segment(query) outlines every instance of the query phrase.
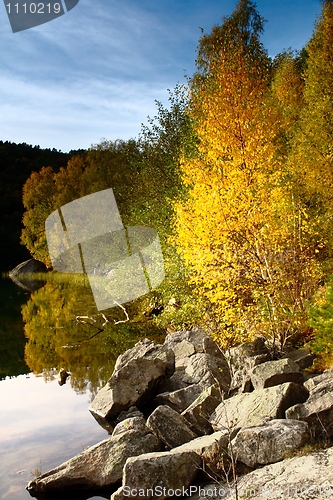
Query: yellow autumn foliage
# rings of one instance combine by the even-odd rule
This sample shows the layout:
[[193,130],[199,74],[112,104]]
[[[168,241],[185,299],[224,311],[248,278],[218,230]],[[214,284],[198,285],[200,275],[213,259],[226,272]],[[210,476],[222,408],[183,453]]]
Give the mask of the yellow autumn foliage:
[[210,64],[209,73],[202,78],[196,76],[192,81],[191,111],[199,142],[196,156],[182,159],[181,166],[183,182],[187,187],[187,195],[173,205],[176,213],[174,224],[175,234],[173,241],[191,272],[191,281],[196,287],[199,296],[207,301],[207,320],[222,345],[227,346],[245,340],[258,333],[266,335],[283,344],[289,336],[302,328],[306,321],[305,302],[312,294],[320,275],[320,267],[316,262],[313,242],[316,238],[307,219],[307,211],[294,196],[294,186],[287,165],[286,156],[279,145],[279,138],[291,120],[283,114],[271,84],[271,77],[264,51],[256,46],[252,53],[243,43],[228,42]]

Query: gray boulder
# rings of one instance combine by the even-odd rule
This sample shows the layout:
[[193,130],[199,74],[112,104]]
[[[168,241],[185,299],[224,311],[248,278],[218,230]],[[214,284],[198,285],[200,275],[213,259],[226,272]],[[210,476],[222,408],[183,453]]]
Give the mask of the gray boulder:
[[304,383],[304,387],[305,387],[310,391],[314,389],[315,387],[324,382],[330,384],[333,388],[333,373],[327,370],[322,373],[316,376],[311,377],[305,382]]
[[184,417],[179,414],[179,413],[168,406],[158,406],[150,416],[147,421],[147,426],[164,444],[170,448],[174,448],[195,439],[197,436],[189,427]]
[[130,493],[136,490],[137,496],[131,496],[132,500],[143,498],[139,496],[139,490],[145,493],[144,497],[153,499],[158,498],[169,498],[168,490],[173,490],[178,498],[182,492],[185,498],[189,496],[189,488],[199,472],[204,468],[204,462],[208,462],[212,464],[220,462],[227,454],[228,443],[229,437],[228,432],[223,431],[207,436],[203,436],[195,439],[183,445],[173,449],[169,452],[151,453],[143,455],[127,461],[124,469],[123,482],[123,486],[111,496],[111,500],[124,500],[129,497]]
[[333,377],[323,377],[322,382],[316,385],[310,392],[309,398],[304,402],[290,407],[286,412],[286,418],[300,420],[307,422],[312,434],[315,439],[328,439],[333,437]]
[[198,397],[202,392],[202,387],[198,384],[194,384],[179,390],[171,392],[166,392],[159,394],[154,398],[156,402],[161,405],[167,405],[179,412],[183,411],[191,405]]
[[287,453],[293,452],[310,440],[310,435],[308,425],[304,422],[281,419],[272,420],[260,426],[249,427],[241,429],[231,443],[234,456],[238,461],[245,463],[249,467],[254,468],[263,465],[274,463],[284,459]]
[[115,365],[114,372],[118,371],[131,361],[135,359],[152,359],[150,360],[160,359],[165,364],[166,368],[165,373],[167,377],[170,377],[173,373],[175,369],[175,356],[173,350],[166,346],[158,344],[156,344],[152,341],[146,338],[137,343],[133,348],[129,349],[124,353],[118,357]]
[[213,431],[212,425],[209,421],[210,417],[216,408],[222,401],[222,397],[220,389],[215,385],[213,385],[203,391],[200,395],[182,414],[189,423],[192,430],[199,435],[206,434],[211,434]]
[[43,262],[33,259],[29,259],[29,260],[23,262],[16,266],[9,274],[10,277],[17,276],[21,274],[34,273],[47,273],[48,271],[47,267],[46,266]]
[[171,491],[175,492],[178,496],[191,485],[196,476],[201,464],[201,460],[195,452],[191,451],[183,451],[178,453],[164,452],[143,454],[137,457],[129,458],[126,462],[123,475],[123,485],[111,496],[111,500],[124,500],[129,497],[132,500],[141,500],[143,496],[149,499],[165,499],[171,497]]
[[168,379],[164,381],[159,388],[159,392],[171,392],[188,387],[189,385],[198,384],[204,388],[218,382],[223,392],[228,392],[231,378],[229,366],[222,352],[211,338],[200,330],[190,330],[192,331],[177,332],[167,335],[164,346],[173,350],[175,354],[175,373]]
[[228,393],[231,380],[230,369],[223,355],[218,356],[214,356],[204,353],[196,353],[188,358],[188,362],[185,369],[183,380],[187,383],[197,383],[204,387],[209,387],[214,384],[217,383],[223,393]]
[[266,340],[262,337],[258,337],[252,342],[244,343],[229,350],[227,355],[231,369],[232,377],[230,388],[231,393],[235,393],[237,390],[239,393],[248,392],[251,388],[251,375],[254,367],[271,359],[271,355],[269,350],[266,345]]
[[198,472],[197,480],[211,480],[212,478],[219,479],[223,476],[228,475],[228,469],[230,472],[230,461],[228,453],[228,447],[230,440],[230,436],[228,430],[214,432],[213,434],[201,436],[177,448],[172,449],[169,453],[179,453],[191,451],[195,452],[201,460],[201,466]]
[[303,403],[307,398],[309,394],[304,387],[292,382],[288,382],[277,386],[256,390],[251,393],[240,394],[223,401],[216,409],[210,418],[210,422],[214,430],[227,429],[235,429],[245,427],[249,427],[262,424],[269,420],[285,418],[285,411],[296,403]]
[[268,361],[254,367],[252,372],[251,379],[254,389],[260,389],[277,385],[287,382],[292,382],[302,384],[304,380],[303,374],[299,371],[299,367],[295,362],[288,358],[272,361]]
[[228,451],[229,439],[229,434],[227,430],[219,431],[212,434],[208,435],[201,436],[189,442],[171,450],[170,453],[180,453],[185,451],[188,452],[188,451],[195,452],[201,459],[208,460],[212,460],[217,456],[220,458],[223,454],[227,455]]
[[184,380],[184,370],[176,369],[176,370],[172,376],[168,378],[163,379],[159,385],[157,389],[157,393],[159,394],[167,392],[174,392],[188,387],[194,384],[188,383],[187,384]]
[[143,417],[143,413],[135,406],[133,406],[128,409],[128,410],[120,412],[118,416],[117,417],[116,422],[120,422],[127,419],[137,417]]
[[[285,500],[318,499],[333,500],[333,448],[329,448],[321,451],[304,456],[291,458],[274,464],[264,466],[245,475],[238,480],[238,491],[241,498],[247,498],[251,497],[257,500],[266,500],[269,498],[276,500]],[[222,497],[212,497],[226,500],[234,500],[234,496],[226,485],[224,485],[226,494]]]
[[298,366],[300,370],[304,370],[312,366],[314,359],[314,357],[309,350],[304,348],[302,349],[297,349],[293,348],[289,350],[288,349],[284,357],[288,358],[295,362]]
[[197,352],[193,343],[192,343],[187,340],[182,340],[182,341],[178,343],[173,345],[173,351],[175,355],[175,368],[176,370],[183,369],[186,367],[188,358]]
[[219,349],[213,340],[203,331],[198,329],[194,329],[189,331],[181,331],[168,334],[165,339],[164,345],[173,349],[175,352],[176,357],[181,358],[189,356],[195,353],[204,353],[214,355],[218,355]]
[[115,371],[107,383],[97,394],[90,406],[89,410],[99,423],[102,419],[111,420],[115,419],[120,412],[128,409],[134,405],[140,408],[155,395],[155,390],[161,380],[165,377],[165,373],[167,369],[166,363],[157,358],[153,359],[142,358],[140,359],[133,359],[119,369]]
[[146,429],[144,434],[140,428],[140,431],[132,430],[125,432],[118,433],[110,438],[103,441],[90,448],[56,468],[40,476],[33,480],[28,484],[27,489],[33,497],[39,493],[49,494],[74,491],[89,491],[102,490],[113,486],[120,482],[123,470],[126,460],[130,457],[136,456],[145,452],[153,452],[161,449],[161,442]]
[[131,417],[124,419],[121,420],[115,427],[112,433],[113,437],[124,433],[129,431],[130,430],[134,430],[143,434],[150,432],[146,425],[146,419],[142,416],[134,416],[136,417]]

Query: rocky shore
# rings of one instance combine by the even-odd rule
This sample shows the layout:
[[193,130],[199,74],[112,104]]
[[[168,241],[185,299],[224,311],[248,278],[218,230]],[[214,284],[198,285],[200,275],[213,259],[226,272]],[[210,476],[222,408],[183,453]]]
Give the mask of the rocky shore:
[[[110,437],[30,482],[27,487],[31,495],[40,498],[76,497],[88,498],[89,494],[98,494],[116,500],[151,498],[192,498],[196,500],[244,497],[249,498],[308,498],[333,499],[333,372],[315,374],[304,371],[313,364],[313,356],[305,349],[285,349],[278,359],[274,359],[269,345],[261,338],[234,348],[224,354],[209,336],[199,330],[169,333],[163,345],[157,345],[145,338],[118,358],[114,371],[106,385],[98,392],[89,409],[99,424],[109,431]],[[318,444],[326,445],[315,451]]]

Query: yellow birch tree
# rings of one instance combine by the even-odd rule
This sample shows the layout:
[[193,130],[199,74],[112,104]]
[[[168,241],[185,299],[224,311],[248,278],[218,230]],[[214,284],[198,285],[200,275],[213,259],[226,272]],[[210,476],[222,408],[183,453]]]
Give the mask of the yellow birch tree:
[[207,316],[220,342],[225,346],[241,341],[257,333],[262,333],[283,344],[289,335],[302,326],[309,278],[314,272],[312,261],[307,268],[307,257],[299,253],[299,209],[294,203],[292,182],[285,168],[286,154],[281,149],[280,138],[287,122],[271,92],[272,65],[260,42],[263,22],[251,1],[241,0],[232,15],[201,40],[197,65],[199,69],[191,81],[191,110],[200,142],[195,156],[183,159],[181,165],[183,180],[187,187],[187,195],[175,204],[175,242],[191,272],[191,281],[197,288],[199,296],[207,301]]

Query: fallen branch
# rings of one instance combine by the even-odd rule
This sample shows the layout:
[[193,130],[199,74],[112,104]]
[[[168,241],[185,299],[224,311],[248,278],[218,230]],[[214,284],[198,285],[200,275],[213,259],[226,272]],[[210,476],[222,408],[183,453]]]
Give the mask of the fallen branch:
[[126,319],[124,320],[115,321],[114,319],[114,322],[116,324],[125,323],[129,321],[130,319],[126,310],[125,307],[124,307],[120,304],[118,302],[114,301],[114,303],[120,307],[124,312],[126,316]]
[[76,316],[76,319],[77,323],[86,324],[87,324],[87,322],[83,320],[88,319],[94,322],[95,324],[96,322],[96,321],[93,317],[89,316]]

